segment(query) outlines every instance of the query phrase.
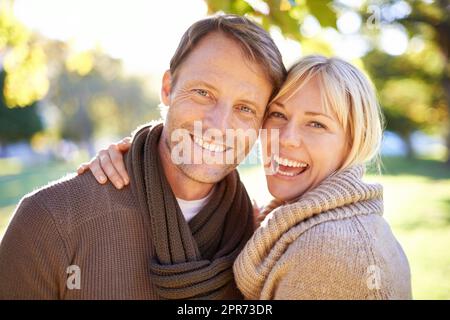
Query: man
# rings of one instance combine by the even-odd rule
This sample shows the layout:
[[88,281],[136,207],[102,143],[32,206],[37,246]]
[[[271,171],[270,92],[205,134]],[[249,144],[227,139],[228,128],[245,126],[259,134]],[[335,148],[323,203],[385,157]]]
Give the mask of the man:
[[[82,175],[59,181],[25,197],[20,203],[0,245],[0,299],[51,299],[236,299],[241,297],[235,286],[232,273],[233,261],[253,232],[251,203],[235,169],[238,161],[237,145],[243,145],[247,153],[255,140],[249,136],[241,136],[236,144],[205,138],[204,131],[212,129],[224,136],[227,129],[250,131],[257,131],[262,123],[267,103],[281,85],[285,75],[280,53],[267,33],[255,24],[242,17],[225,15],[213,17],[195,23],[185,32],[162,80],[161,100],[169,109],[164,123],[142,128],[135,134],[131,148],[126,157],[126,165],[131,178],[129,186],[118,192],[112,185],[105,187],[99,185],[91,175]],[[192,143],[182,152],[200,155],[202,162],[174,161],[175,150],[178,146],[175,136],[180,130],[186,133]],[[210,162],[205,160],[227,154],[233,155],[235,162]],[[200,133],[194,127],[199,120],[203,126]]]

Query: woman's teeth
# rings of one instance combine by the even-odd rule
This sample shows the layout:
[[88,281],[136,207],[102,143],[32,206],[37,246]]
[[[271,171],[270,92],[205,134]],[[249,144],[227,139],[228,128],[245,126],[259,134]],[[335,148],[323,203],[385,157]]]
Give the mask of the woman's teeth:
[[285,172],[279,169],[277,172],[277,173],[285,176],[289,176],[292,177],[298,174],[297,172],[297,174],[288,172]]
[[303,167],[307,167],[309,165],[307,164],[302,162],[294,161],[296,160],[291,160],[274,155],[274,159],[277,163],[282,165],[285,166],[297,168]]
[[226,147],[217,144],[211,143],[206,142],[202,139],[194,136],[193,138],[194,142],[202,148],[212,152],[224,152],[226,149]]
[[[276,164],[276,173],[281,175],[286,176],[292,177],[300,174],[307,170],[308,164],[294,160],[292,160],[280,157],[281,156],[274,155],[273,158]],[[280,169],[280,166],[283,166],[285,170]],[[300,168],[300,170],[296,170],[296,169]],[[290,170],[288,171],[284,171],[286,170]]]

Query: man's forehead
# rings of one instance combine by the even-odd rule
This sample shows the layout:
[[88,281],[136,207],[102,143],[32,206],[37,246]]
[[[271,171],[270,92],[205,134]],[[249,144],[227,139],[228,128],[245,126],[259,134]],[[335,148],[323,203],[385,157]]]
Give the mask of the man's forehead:
[[257,96],[261,89],[259,81],[248,80],[244,79],[238,75],[234,74],[231,72],[225,72],[217,70],[211,69],[205,70],[195,70],[184,77],[186,85],[205,84],[214,88],[219,89],[225,87],[234,87],[241,92]]
[[244,52],[243,45],[236,40],[232,39],[228,36],[214,32],[201,39],[188,55],[182,65],[183,67],[194,68],[200,70],[205,70],[208,72],[222,72],[227,71],[241,74],[245,71],[247,76],[258,76],[265,75],[265,72],[258,62],[252,59]]

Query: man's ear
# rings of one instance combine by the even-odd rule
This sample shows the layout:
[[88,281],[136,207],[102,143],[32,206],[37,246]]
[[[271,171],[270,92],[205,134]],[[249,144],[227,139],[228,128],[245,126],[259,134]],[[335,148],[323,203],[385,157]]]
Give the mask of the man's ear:
[[169,69],[164,73],[162,81],[161,94],[161,99],[164,105],[169,106],[170,106],[170,95],[172,87],[172,76]]

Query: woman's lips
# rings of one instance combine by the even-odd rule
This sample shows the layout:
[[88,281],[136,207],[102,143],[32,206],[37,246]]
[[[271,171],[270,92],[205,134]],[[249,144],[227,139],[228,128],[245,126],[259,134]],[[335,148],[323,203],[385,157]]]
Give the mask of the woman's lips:
[[279,164],[278,167],[278,171],[277,169],[276,173],[279,174],[286,176],[296,176],[306,171],[307,169],[307,167],[295,168]]
[[[270,165],[270,170],[269,174],[284,178],[293,178],[303,173],[309,169],[309,165],[303,162],[301,166],[296,165],[291,162],[288,163],[285,159],[272,155]],[[284,164],[279,163],[283,162]]]

